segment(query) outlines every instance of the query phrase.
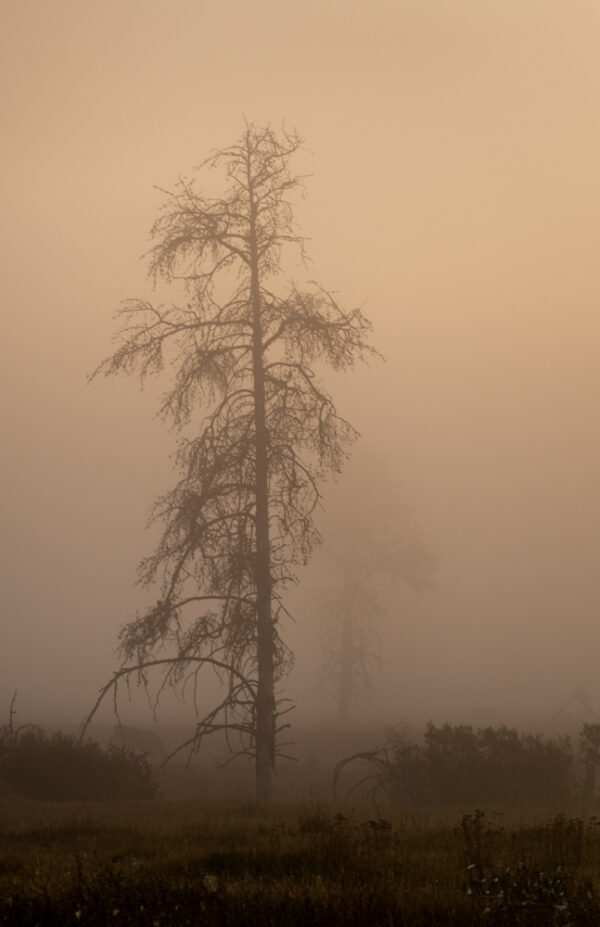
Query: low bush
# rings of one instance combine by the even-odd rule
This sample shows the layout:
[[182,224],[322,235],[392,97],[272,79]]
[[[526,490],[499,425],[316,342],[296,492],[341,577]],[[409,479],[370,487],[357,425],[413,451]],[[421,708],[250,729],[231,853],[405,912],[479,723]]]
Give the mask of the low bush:
[[157,784],[152,768],[147,759],[124,748],[110,745],[105,749],[95,742],[80,743],[77,739],[62,733],[48,733],[36,726],[28,726],[15,734],[8,727],[0,731],[0,779],[7,789],[26,798],[56,801],[75,799],[100,800],[132,798],[154,798],[157,793]]
[[367,780],[377,789],[382,789],[396,801],[408,804],[486,805],[490,803],[506,805],[547,806],[558,804],[572,797],[575,785],[573,767],[575,758],[569,738],[548,739],[540,735],[525,735],[507,727],[475,729],[468,725],[435,725],[429,722],[421,744],[411,742],[400,732],[393,732],[380,750],[351,757],[339,764],[336,770],[336,780],[347,765],[359,758],[372,766]]

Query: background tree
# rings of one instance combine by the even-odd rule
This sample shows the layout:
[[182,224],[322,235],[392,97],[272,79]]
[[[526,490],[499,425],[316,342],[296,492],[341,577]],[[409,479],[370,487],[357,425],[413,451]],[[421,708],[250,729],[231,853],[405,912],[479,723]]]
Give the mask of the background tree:
[[[180,478],[174,488],[158,499],[152,516],[164,525],[157,551],[139,565],[142,585],[160,583],[161,600],[123,628],[121,635],[122,666],[102,690],[97,703],[124,678],[136,674],[146,684],[151,667],[164,669],[159,695],[167,684],[179,689],[202,669],[210,666],[225,686],[222,698],[199,722],[187,745],[197,751],[204,735],[218,730],[241,735],[235,750],[255,757],[257,799],[267,802],[273,795],[279,708],[277,685],[292,661],[281,635],[282,595],[298,564],[304,563],[319,537],[312,518],[319,498],[319,480],[328,471],[339,471],[355,432],[337,413],[333,401],[315,376],[314,361],[323,359],[336,370],[345,370],[372,351],[367,342],[370,325],[359,310],[343,311],[332,295],[315,284],[302,291],[291,283],[282,294],[275,293],[275,278],[281,273],[283,250],[292,245],[303,251],[303,240],[294,227],[292,199],[302,180],[290,172],[290,160],[302,143],[297,135],[249,124],[235,145],[215,152],[204,165],[223,170],[227,186],[222,199],[201,194],[192,180],[181,179],[167,197],[151,233],[155,243],[149,253],[151,278],[184,285],[186,300],[183,305],[155,305],[144,300],[130,300],[119,313],[123,323],[116,352],[102,363],[95,374],[138,373],[141,379],[169,368],[174,378],[162,401],[161,414],[181,429],[191,425],[179,442],[176,460]],[[212,405],[201,424],[196,421],[198,407]]]
[[392,608],[394,595],[403,584],[420,592],[432,586],[438,560],[428,548],[409,508],[401,500],[399,489],[385,464],[372,457],[357,468],[355,461],[328,499],[325,508],[324,534],[325,540],[320,558],[324,566],[317,598],[322,619],[322,649],[324,660],[321,670],[321,681],[331,688],[338,705],[338,719],[342,724],[348,721],[352,703],[374,689],[372,677],[381,664],[379,627],[381,619]]

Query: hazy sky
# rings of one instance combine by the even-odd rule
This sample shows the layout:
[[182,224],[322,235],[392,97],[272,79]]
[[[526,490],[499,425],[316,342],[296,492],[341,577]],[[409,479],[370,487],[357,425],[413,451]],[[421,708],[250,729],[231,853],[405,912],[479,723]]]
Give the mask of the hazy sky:
[[[4,0],[0,6],[2,273],[2,626],[0,714],[17,686],[23,720],[82,716],[112,668],[118,628],[141,601],[133,582],[137,562],[153,545],[143,526],[152,498],[169,485],[174,436],[153,418],[155,393],[124,379],[87,384],[86,376],[109,351],[114,312],[123,298],[152,295],[141,257],[162,196],[153,185],[166,187],[241,133],[244,118],[297,128],[307,141],[297,169],[313,174],[297,212],[314,260],[311,273],[349,305],[363,303],[386,361],[336,383],[341,407],[377,451],[392,457],[407,500],[441,561],[437,590],[420,599],[404,594],[385,628],[387,720],[411,715],[466,718],[493,707],[499,719],[520,712],[550,715],[582,685],[600,708],[598,672],[600,509],[598,246],[600,211],[600,7],[596,0],[262,0],[210,3],[199,0]],[[313,686],[315,620],[303,613],[291,634],[299,653],[292,693]]]

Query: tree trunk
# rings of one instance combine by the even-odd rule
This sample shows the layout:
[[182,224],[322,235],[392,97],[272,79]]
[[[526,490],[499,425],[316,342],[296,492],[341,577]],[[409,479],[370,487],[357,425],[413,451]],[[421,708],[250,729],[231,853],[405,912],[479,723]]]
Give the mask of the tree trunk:
[[340,671],[338,705],[338,721],[343,725],[348,724],[352,689],[352,677],[354,668],[353,633],[353,605],[346,580],[344,580],[344,586],[342,596],[342,615],[340,661]]
[[583,793],[584,791],[584,803],[590,802],[594,799],[596,788],[596,764],[592,760],[588,759],[585,765],[584,786]]
[[259,803],[268,803],[274,798],[275,772],[275,707],[274,684],[274,634],[271,603],[271,578],[269,522],[268,473],[268,437],[266,424],[260,284],[256,235],[256,211],[253,199],[252,180],[249,175],[250,211],[251,294],[253,313],[253,374],[256,450],[256,565],[255,569],[257,622],[257,649],[258,679],[256,701],[256,798]]

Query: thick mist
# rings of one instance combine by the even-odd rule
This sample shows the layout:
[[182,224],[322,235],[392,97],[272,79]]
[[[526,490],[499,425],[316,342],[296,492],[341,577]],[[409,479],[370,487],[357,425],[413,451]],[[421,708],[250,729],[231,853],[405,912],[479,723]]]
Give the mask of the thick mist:
[[[144,527],[152,500],[170,484],[176,435],[154,418],[162,383],[149,382],[143,393],[127,378],[88,384],[86,378],[111,349],[112,316],[124,298],[152,296],[143,253],[165,189],[240,134],[243,118],[298,128],[307,144],[295,167],[309,176],[296,212],[312,262],[308,269],[290,262],[288,276],[317,278],[348,307],[360,304],[374,326],[373,342],[386,359],[327,380],[341,411],[363,434],[357,456],[385,459],[409,513],[437,561],[433,587],[419,591],[399,582],[378,625],[382,661],[371,697],[352,708],[351,721],[382,725],[422,720],[548,724],[579,689],[600,713],[597,671],[600,525],[598,400],[600,394],[597,233],[600,216],[599,162],[600,10],[595,2],[502,1],[274,3],[110,2],[101,4],[7,2],[0,13],[3,127],[2,336],[2,662],[0,714],[17,688],[19,720],[76,725],[115,666],[119,626],[149,599],[135,584],[136,566],[157,538]],[[337,705],[319,689],[320,617],[311,586],[319,569],[319,549],[291,595],[288,637],[297,659],[285,693],[297,700],[297,721],[334,723]],[[334,489],[349,510],[360,493],[350,467]],[[150,718],[144,698],[135,695],[123,718]],[[184,720],[191,711],[167,702],[164,718]],[[324,486],[323,532],[327,526],[327,490]]]

